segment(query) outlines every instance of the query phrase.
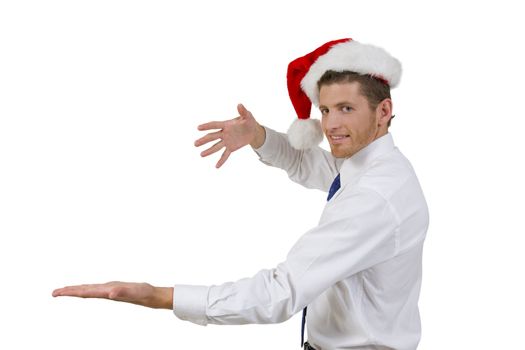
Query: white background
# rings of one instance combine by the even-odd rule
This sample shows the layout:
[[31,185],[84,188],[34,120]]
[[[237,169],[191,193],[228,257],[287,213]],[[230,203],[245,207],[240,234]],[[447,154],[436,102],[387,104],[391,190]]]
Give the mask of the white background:
[[171,312],[106,301],[50,297],[53,289],[70,284],[104,282],[112,280],[147,281],[155,285],[190,284],[216,284],[250,276],[283,260],[296,238],[317,223],[326,195],[291,184],[280,170],[263,166],[249,148],[235,153],[220,171],[214,168],[218,155],[202,159],[192,142],[201,135],[195,126],[206,121],[237,117],[235,105],[242,101],[261,123],[283,132],[296,117],[287,95],[285,75],[288,62],[333,39],[348,37],[384,47],[403,62],[404,73],[400,87],[393,91],[396,118],[391,129],[398,146],[414,164],[430,206],[431,223],[425,248],[423,289],[420,300],[423,334],[419,349],[497,349],[521,347],[524,322],[523,185],[524,67],[522,11],[510,1],[478,2],[310,1],[253,2],[245,1],[1,1],[0,6],[0,349],[150,349],[297,349],[299,344],[300,314],[279,325],[221,326],[202,327],[178,320]]

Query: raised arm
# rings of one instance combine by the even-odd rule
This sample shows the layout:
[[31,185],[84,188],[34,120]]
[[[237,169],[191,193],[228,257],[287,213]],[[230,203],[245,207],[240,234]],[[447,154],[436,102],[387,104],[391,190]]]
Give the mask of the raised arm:
[[328,152],[319,147],[315,147],[305,151],[296,150],[290,144],[286,135],[278,133],[262,126],[256,121],[251,112],[240,103],[237,107],[239,116],[230,120],[209,122],[198,126],[199,131],[211,131],[194,143],[198,147],[216,141],[212,146],[201,152],[201,156],[206,157],[224,149],[223,153],[216,165],[218,169],[226,162],[231,153],[247,145],[251,145],[258,154],[262,163],[280,168],[286,171],[290,179],[307,187],[327,191],[333,179],[336,175],[342,160],[337,160]]

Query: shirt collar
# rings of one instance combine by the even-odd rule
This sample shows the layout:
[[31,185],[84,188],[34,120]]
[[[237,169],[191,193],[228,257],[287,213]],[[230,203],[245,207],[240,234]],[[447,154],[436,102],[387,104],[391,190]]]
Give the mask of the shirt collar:
[[395,147],[391,134],[388,133],[375,140],[352,156],[344,160],[340,170],[341,187],[345,185],[353,179],[360,173],[368,168],[373,161],[377,158],[392,151]]

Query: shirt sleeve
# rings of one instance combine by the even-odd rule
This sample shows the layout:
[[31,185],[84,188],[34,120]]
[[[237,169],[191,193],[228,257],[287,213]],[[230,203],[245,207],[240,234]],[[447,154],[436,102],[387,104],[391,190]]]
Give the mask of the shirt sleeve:
[[327,204],[318,226],[305,233],[291,249],[285,261],[272,269],[260,271],[252,277],[211,287],[179,285],[174,286],[174,313],[180,318],[202,325],[211,324],[279,323],[286,320],[302,309],[332,285],[352,275],[393,257],[397,254],[396,246],[398,226],[395,216],[388,202],[374,191],[365,189],[355,189],[341,193],[336,200]]
[[266,133],[266,137],[265,141],[261,147],[255,150],[264,164],[280,168],[286,171],[290,179],[308,188],[312,188],[327,191],[338,172],[343,160],[334,158],[331,153],[319,147],[314,147],[307,150],[297,150],[292,147],[288,141],[287,135],[275,131],[264,126]]

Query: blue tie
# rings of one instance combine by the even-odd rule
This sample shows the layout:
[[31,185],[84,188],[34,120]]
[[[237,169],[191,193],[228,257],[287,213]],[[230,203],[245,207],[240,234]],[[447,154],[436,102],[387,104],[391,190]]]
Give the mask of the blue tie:
[[[329,195],[328,193],[327,201],[329,201],[340,188],[341,187],[340,180],[340,174],[338,174],[335,178],[329,190]],[[303,310],[302,320],[301,337],[301,348],[303,347],[304,341],[304,332],[305,328],[307,311],[307,307],[306,306]]]
[[333,196],[340,188],[341,184],[340,183],[340,174],[338,174],[335,178],[330,188],[329,193],[327,199],[328,202]]

